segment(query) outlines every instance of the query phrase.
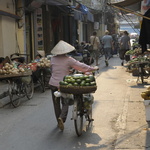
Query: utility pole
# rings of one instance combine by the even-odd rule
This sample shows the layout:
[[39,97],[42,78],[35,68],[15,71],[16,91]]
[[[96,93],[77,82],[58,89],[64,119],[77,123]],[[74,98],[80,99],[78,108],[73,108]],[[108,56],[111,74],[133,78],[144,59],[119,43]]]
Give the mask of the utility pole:
[[105,28],[105,17],[106,9],[106,5],[108,0],[102,0],[102,30],[101,28],[102,32],[102,34],[103,36],[106,29]]

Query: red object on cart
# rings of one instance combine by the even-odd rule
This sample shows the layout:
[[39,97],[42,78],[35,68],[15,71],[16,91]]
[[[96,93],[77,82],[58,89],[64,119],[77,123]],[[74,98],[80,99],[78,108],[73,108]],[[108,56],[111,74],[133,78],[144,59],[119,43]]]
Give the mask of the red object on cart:
[[33,71],[36,71],[37,69],[37,63],[30,63],[32,64],[28,67]]

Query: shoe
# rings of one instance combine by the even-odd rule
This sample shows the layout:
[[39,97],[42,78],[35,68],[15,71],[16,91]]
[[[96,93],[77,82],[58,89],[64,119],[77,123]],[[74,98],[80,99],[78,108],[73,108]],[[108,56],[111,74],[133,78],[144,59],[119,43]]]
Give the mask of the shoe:
[[121,65],[124,66],[124,63],[122,61]]
[[61,128],[59,129],[63,131],[64,129],[64,124],[62,118],[58,118],[58,127]]

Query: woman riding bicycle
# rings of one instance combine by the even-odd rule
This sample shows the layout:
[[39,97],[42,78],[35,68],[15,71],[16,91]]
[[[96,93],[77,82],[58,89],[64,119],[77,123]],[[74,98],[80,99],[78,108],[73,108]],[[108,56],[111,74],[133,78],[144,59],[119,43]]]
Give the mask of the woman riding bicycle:
[[[59,82],[63,80],[64,76],[70,74],[70,69],[73,68],[76,70],[78,70],[84,72],[90,72],[94,71],[98,69],[98,67],[92,67],[78,61],[73,58],[66,55],[68,53],[75,50],[75,48],[71,45],[62,40],[57,43],[57,45],[52,49],[51,53],[55,55],[51,59],[51,68],[52,74],[49,83],[51,87],[53,103],[54,107],[55,115],[58,123],[58,127],[62,130],[64,129],[64,123],[66,120],[68,112],[69,105],[64,102],[64,98],[62,97],[55,97],[54,92],[59,90]],[[61,104],[62,102],[62,106],[61,108]]]

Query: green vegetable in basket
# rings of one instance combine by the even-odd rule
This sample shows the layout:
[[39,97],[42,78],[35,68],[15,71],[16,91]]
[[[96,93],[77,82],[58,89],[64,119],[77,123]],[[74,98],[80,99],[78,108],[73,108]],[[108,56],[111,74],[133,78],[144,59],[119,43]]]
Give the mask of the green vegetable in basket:
[[76,81],[79,85],[80,84],[82,80],[80,79],[76,79]]
[[87,78],[85,79],[86,83],[87,83],[91,82],[90,78]]
[[95,86],[96,85],[95,78],[93,75],[89,75],[77,74],[73,74],[75,75],[70,76],[72,75],[68,75],[64,77],[63,81],[60,82],[60,85],[76,86]]
[[91,82],[94,81],[95,81],[95,77],[93,75],[89,75],[89,78]]
[[80,85],[76,82],[72,85],[77,86],[78,86]]
[[85,86],[90,86],[90,83],[85,83]]
[[83,81],[80,83],[80,86],[85,86],[85,82],[86,84],[85,80],[81,80]]
[[95,86],[96,84],[96,82],[94,81],[92,82],[90,82],[91,87],[92,86]]
[[68,85],[68,83],[64,81],[60,81],[59,84],[62,85]]

